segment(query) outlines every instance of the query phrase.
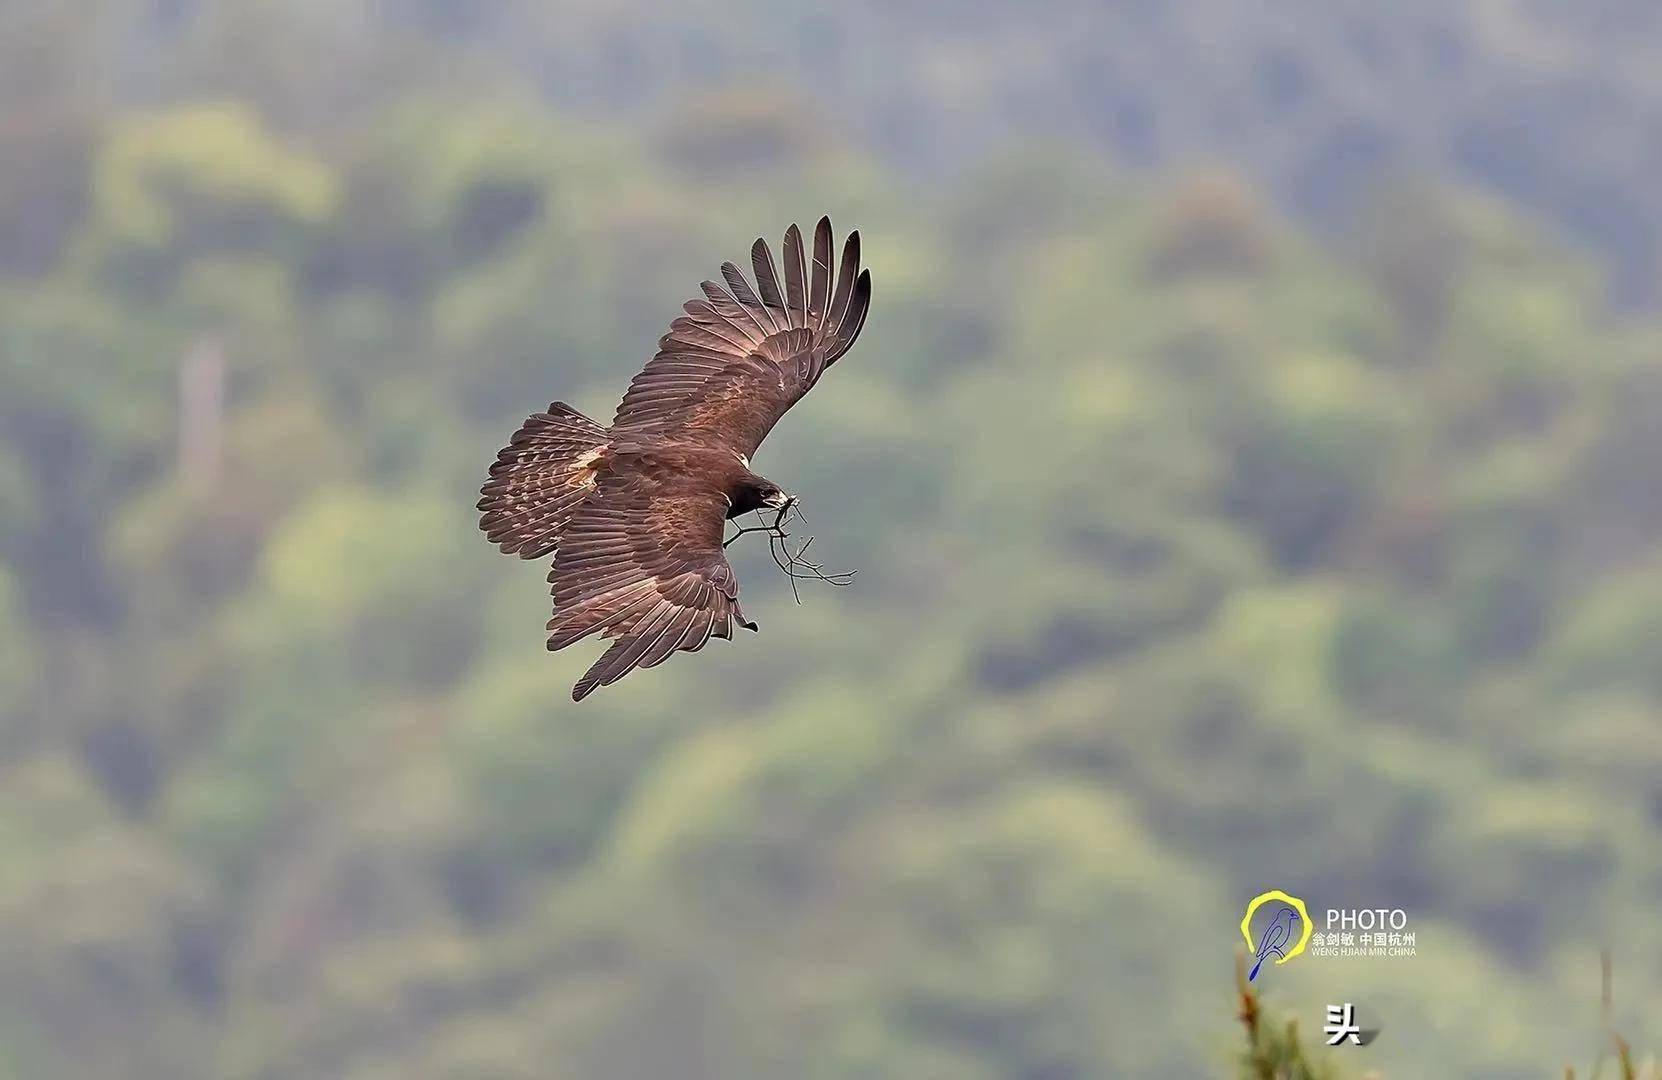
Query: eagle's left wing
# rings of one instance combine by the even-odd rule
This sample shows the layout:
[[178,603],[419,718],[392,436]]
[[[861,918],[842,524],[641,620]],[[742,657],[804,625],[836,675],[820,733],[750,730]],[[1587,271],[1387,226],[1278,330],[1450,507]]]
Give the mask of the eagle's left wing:
[[688,302],[659,344],[659,352],[633,380],[612,423],[618,431],[670,430],[721,444],[749,458],[775,424],[851,346],[863,326],[870,303],[870,274],[860,268],[860,234],[851,232],[845,244],[834,287],[831,275],[832,232],[829,218],[822,218],[815,229],[811,268],[806,261],[801,231],[793,223],[783,240],[783,279],[764,240],[757,239],[751,253],[755,290],[732,262],[721,267],[725,285],[704,281],[704,298]]
[[575,514],[560,544],[550,576],[554,602],[548,648],[555,651],[595,633],[616,640],[574,687],[573,698],[579,701],[598,686],[609,685],[637,667],[653,667],[677,651],[697,651],[712,637],[731,638],[733,622],[748,626],[738,604],[738,583],[721,547],[727,502],[719,492],[648,493],[639,481],[611,477]]

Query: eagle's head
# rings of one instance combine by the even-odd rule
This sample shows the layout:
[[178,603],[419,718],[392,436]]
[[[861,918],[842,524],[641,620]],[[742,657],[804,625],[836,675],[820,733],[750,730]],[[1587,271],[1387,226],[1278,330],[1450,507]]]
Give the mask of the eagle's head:
[[796,497],[765,478],[751,474],[740,481],[729,495],[730,507],[727,516],[731,519],[752,511],[763,510],[781,510],[794,504]]

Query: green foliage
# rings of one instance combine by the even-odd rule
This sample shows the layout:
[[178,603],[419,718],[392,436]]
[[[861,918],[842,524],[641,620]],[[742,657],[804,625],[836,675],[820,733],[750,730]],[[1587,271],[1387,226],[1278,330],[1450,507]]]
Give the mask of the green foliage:
[[[1662,584],[1657,558],[1662,405],[1654,329],[1601,312],[1590,268],[1505,210],[1458,192],[1407,188],[1354,230],[1379,240],[1352,256],[1312,245],[1240,177],[1215,171],[1134,185],[1086,155],[1037,144],[1006,148],[969,176],[922,185],[813,130],[789,93],[700,96],[655,119],[584,119],[422,34],[365,46],[336,5],[221,5],[179,35],[181,89],[142,111],[111,106],[0,134],[38,172],[0,178],[0,238],[39,216],[28,251],[0,262],[0,957],[0,1075],[82,1077],[993,1077],[1334,1075],[1299,1043],[1338,987],[1381,1008],[1385,1031],[1365,1062],[1393,1076],[1530,1076],[1586,1047],[1584,956],[1615,937],[1633,957],[1612,1023],[1651,1046],[1662,1001],[1654,915],[1662,873]],[[825,210],[863,231],[878,297],[861,345],[785,423],[757,466],[806,495],[820,550],[862,570],[855,588],[793,602],[757,549],[732,549],[760,633],[638,675],[573,709],[568,689],[590,654],[544,652],[545,568],[503,561],[476,535],[472,505],[488,461],[525,413],[558,396],[604,418],[680,303],[751,235]],[[1244,902],[1270,881],[1332,904],[1404,906],[1424,931],[1414,960],[1288,965],[1237,1063],[1217,986]],[[224,347],[224,392],[210,470],[180,467],[181,364],[207,341]],[[433,2],[427,18],[491,19]]]
[[[1245,1045],[1239,1056],[1237,1076],[1242,1080],[1339,1080],[1353,1074],[1342,1068],[1334,1052],[1310,1048],[1301,1037],[1298,1023],[1264,1001],[1247,980],[1247,956],[1237,956],[1237,1015],[1245,1034]],[[1603,1077],[1607,1065],[1619,1080],[1655,1080],[1658,1071],[1655,1061],[1639,1059],[1626,1039],[1611,1026],[1611,960],[1608,951],[1604,956],[1601,1022],[1602,1034],[1590,1077]],[[1576,1080],[1579,1072],[1572,1066],[1564,1067],[1564,1080]],[[1371,1070],[1363,1074],[1363,1080],[1381,1080],[1381,1073]]]
[[1245,1046],[1240,1054],[1237,1075],[1243,1080],[1337,1080],[1342,1074],[1331,1055],[1318,1057],[1302,1042],[1297,1021],[1267,1011],[1245,977],[1247,956],[1237,956],[1238,1016],[1245,1033]]

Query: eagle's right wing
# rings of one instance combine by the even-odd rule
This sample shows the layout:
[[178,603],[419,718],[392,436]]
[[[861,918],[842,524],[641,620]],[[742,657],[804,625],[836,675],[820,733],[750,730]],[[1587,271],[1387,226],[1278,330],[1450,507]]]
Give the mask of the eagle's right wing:
[[719,492],[647,493],[638,482],[616,477],[606,480],[574,516],[561,541],[550,576],[554,605],[547,648],[557,650],[595,633],[616,640],[574,687],[573,699],[580,700],[598,686],[609,685],[637,667],[653,667],[677,651],[697,651],[712,637],[732,638],[732,623],[747,625],[738,604],[738,582],[721,548],[727,503]]
[[848,235],[834,287],[831,278],[832,233],[829,218],[822,218],[815,229],[811,267],[806,263],[801,232],[793,223],[783,241],[783,283],[765,241],[758,239],[750,251],[756,289],[732,262],[721,267],[725,285],[704,281],[704,298],[688,302],[659,344],[659,352],[632,381],[612,424],[619,431],[668,429],[719,443],[749,458],[782,415],[814,385],[825,370],[849,349],[863,326],[870,304],[870,274],[860,268],[859,232]]

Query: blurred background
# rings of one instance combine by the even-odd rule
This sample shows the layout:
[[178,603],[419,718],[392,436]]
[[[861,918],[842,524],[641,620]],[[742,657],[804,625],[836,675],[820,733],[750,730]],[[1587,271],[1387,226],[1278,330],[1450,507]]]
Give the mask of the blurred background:
[[[1614,949],[1616,1019],[1641,1047],[1662,1042],[1662,13],[1651,0],[1336,0],[1050,3],[796,2],[3,0],[0,31],[0,1076],[24,1078],[1013,1078],[1233,1075],[1232,954],[1245,901],[1276,887],[1326,907],[1403,908],[1418,938],[1412,959],[1301,958],[1260,978],[1266,994],[1314,1034],[1330,1001],[1356,1001],[1382,1036],[1338,1062],[1391,1077],[1548,1077],[1597,1046],[1600,945]],[[569,688],[599,649],[545,653],[546,566],[505,560],[475,532],[477,485],[519,420],[557,397],[605,419],[682,302],[721,262],[824,212],[864,236],[875,304],[859,346],[767,442],[757,468],[804,496],[818,551],[858,583],[793,600],[758,542],[733,549],[758,634],[638,674],[574,708]]]

